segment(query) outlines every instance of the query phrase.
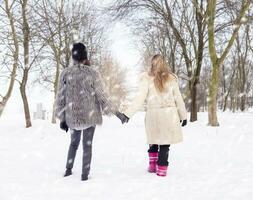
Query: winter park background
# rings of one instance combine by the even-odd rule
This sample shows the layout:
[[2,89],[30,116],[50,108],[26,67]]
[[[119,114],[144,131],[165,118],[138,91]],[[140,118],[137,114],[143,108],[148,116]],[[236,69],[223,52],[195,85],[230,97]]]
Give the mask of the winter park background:
[[[186,199],[249,200],[253,199],[253,161],[251,157],[253,136],[253,60],[253,2],[249,0],[236,1],[228,0],[182,0],[178,1],[134,0],[109,0],[105,1],[93,0],[61,0],[57,1],[47,0],[32,1],[28,0],[0,0],[0,138],[0,200],[25,200],[36,199],[40,200],[83,199],[144,199],[150,200],[173,199],[177,200]],[[70,52],[72,44],[80,41],[87,45],[91,62],[101,72],[106,88],[112,99],[120,108],[131,101],[136,92],[139,74],[148,68],[151,57],[157,53],[163,54],[174,72],[179,76],[181,90],[188,110],[188,125],[183,128],[184,142],[171,147],[169,162],[168,176],[163,178],[147,172],[148,159],[144,125],[145,112],[141,111],[132,118],[128,124],[122,125],[116,117],[104,117],[104,124],[97,129],[94,138],[91,177],[87,182],[80,182],[81,164],[81,147],[75,160],[74,175],[63,179],[67,151],[69,143],[69,134],[62,131],[54,116],[53,109],[54,96],[57,89],[59,73],[72,62]]]

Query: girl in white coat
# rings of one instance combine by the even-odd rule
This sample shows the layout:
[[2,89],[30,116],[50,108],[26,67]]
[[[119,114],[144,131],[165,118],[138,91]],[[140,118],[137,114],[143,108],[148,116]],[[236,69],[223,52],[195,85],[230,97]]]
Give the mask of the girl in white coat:
[[163,56],[158,54],[153,57],[151,61],[151,67],[149,71],[142,74],[140,82],[138,94],[132,103],[123,113],[130,119],[136,111],[137,112],[146,102],[146,108],[145,125],[147,137],[147,141],[149,145],[149,165],[148,172],[155,173],[159,176],[166,176],[168,164],[168,154],[170,145],[181,142],[183,138],[180,123],[181,121],[184,127],[187,123],[187,113],[184,102],[179,89],[177,76],[171,72]]

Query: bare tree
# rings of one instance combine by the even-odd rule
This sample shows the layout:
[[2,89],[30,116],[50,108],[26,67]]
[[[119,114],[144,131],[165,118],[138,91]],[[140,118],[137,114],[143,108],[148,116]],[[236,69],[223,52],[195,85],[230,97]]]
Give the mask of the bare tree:
[[243,18],[245,17],[247,11],[252,3],[253,2],[249,0],[247,1],[242,1],[241,7],[234,21],[235,26],[229,39],[228,40],[227,44],[221,53],[218,55],[215,42],[215,20],[217,12],[216,8],[217,6],[217,1],[215,0],[211,0],[207,2],[207,13],[208,35],[208,40],[209,52],[212,65],[212,71],[211,80],[209,88],[208,111],[208,115],[209,125],[213,126],[217,126],[219,125],[217,117],[217,99],[219,80],[219,73],[220,67],[224,61],[230,50],[237,36],[239,30],[243,22]]
[[[55,64],[55,68],[54,69],[55,71],[53,75],[55,77],[51,81],[51,83],[53,83],[54,98],[56,94],[58,86],[60,70],[61,62],[61,57],[64,43],[63,36],[64,16],[64,10],[65,2],[64,0],[58,1],[42,0],[40,5],[39,3],[36,9],[39,10],[38,14],[40,17],[39,34],[40,32],[39,36],[43,40],[44,40],[47,45],[51,49],[50,53],[53,57],[53,60]],[[54,110],[54,104],[53,107],[52,123],[56,122]]]
[[251,64],[249,58],[249,48],[250,42],[249,38],[250,36],[249,29],[249,25],[247,25],[244,32],[242,37],[239,37],[239,35],[236,39],[237,55],[238,68],[239,82],[238,86],[240,92],[239,96],[240,108],[241,111],[245,111],[246,107],[246,99],[247,93],[246,95],[247,84],[249,77],[248,78],[250,66]]
[[23,46],[23,51],[24,65],[22,68],[23,73],[22,75],[22,79],[20,83],[20,92],[22,97],[24,110],[25,116],[26,126],[27,128],[32,126],[31,120],[29,106],[26,91],[26,87],[28,79],[30,67],[31,67],[29,62],[30,54],[30,45],[29,47],[30,39],[30,30],[29,23],[27,17],[27,13],[28,9],[27,6],[28,0],[20,0],[22,16],[22,26]]
[[129,92],[126,85],[126,79],[127,71],[123,69],[122,68],[115,60],[112,56],[105,52],[102,52],[101,59],[101,63],[99,67],[99,70],[101,74],[105,84],[107,92],[108,92],[110,98],[114,104],[118,107],[120,107],[128,92]]
[[[29,78],[29,74],[32,68],[37,61],[41,57],[39,56],[41,49],[45,46],[41,43],[39,43],[36,37],[36,32],[34,24],[36,24],[36,18],[32,12],[33,4],[27,0],[16,0],[12,1],[11,5],[8,10],[8,1],[5,2],[7,7],[5,9],[10,16],[9,18],[11,22],[9,25],[12,32],[9,36],[8,33],[8,29],[2,31],[8,36],[3,36],[3,43],[12,54],[6,53],[6,60],[13,60],[14,58],[13,70],[10,77],[11,83],[9,89],[13,88],[14,81],[18,81],[23,104],[26,127],[30,127],[32,125],[31,120],[29,106],[26,89]],[[22,51],[18,50],[22,48]],[[9,64],[6,61],[5,64]],[[13,10],[11,13],[11,8]]]
[[[61,69],[68,67],[71,61],[71,46],[73,42],[82,41],[87,46],[89,54],[89,59],[96,64],[98,59],[97,56],[101,46],[101,41],[103,33],[103,29],[98,20],[98,10],[94,6],[93,0],[89,1],[80,2],[77,0],[72,2],[65,0],[57,1],[47,0],[43,0],[37,5],[36,9],[40,19],[39,32],[39,36],[47,45],[47,50],[44,55],[47,55],[47,65],[51,65],[53,67],[45,67],[45,65],[41,67],[40,74],[42,74],[40,82],[50,88],[53,86],[54,98],[56,94],[58,86],[59,76]],[[56,122],[53,104],[52,124]]]
[[[224,112],[227,108],[228,100],[228,98],[231,93],[233,87],[235,74],[236,73],[236,69],[235,66],[232,70],[232,74],[229,76],[226,72],[228,71],[225,71],[225,65],[222,65],[222,69],[223,81],[222,79],[223,85],[222,83],[223,87],[222,86],[223,90],[222,94],[223,98],[223,101],[221,107]],[[229,81],[227,84],[227,79],[229,79]],[[229,70],[231,70],[230,68]],[[234,63],[234,60],[233,61]]]
[[[1,35],[1,40],[3,41],[7,41],[7,49],[10,49],[11,55],[10,54],[12,65],[12,66],[6,68],[10,69],[10,74],[8,74],[8,78],[9,78],[8,82],[8,87],[7,91],[5,95],[0,94],[1,98],[0,105],[0,118],[6,105],[12,93],[15,81],[17,71],[19,54],[19,44],[15,22],[16,20],[13,13],[13,8],[15,1],[4,0],[4,6],[1,5],[0,8],[2,9],[3,13],[2,18],[7,17],[7,25],[10,27],[10,31],[8,35],[7,33],[7,37],[3,32],[3,38]],[[9,65],[9,63],[6,64]]]
[[46,46],[42,41],[38,40],[37,29],[37,18],[35,13],[33,13],[33,8],[36,4],[27,0],[19,0],[20,13],[20,17],[19,22],[20,26],[18,34],[22,45],[23,53],[20,53],[20,57],[23,61],[20,59],[19,63],[19,67],[20,71],[19,72],[21,77],[18,81],[20,85],[20,92],[22,99],[24,111],[26,126],[27,128],[32,126],[30,111],[27,94],[27,87],[29,79],[30,74],[33,69],[38,68],[37,62],[41,57],[40,52]]

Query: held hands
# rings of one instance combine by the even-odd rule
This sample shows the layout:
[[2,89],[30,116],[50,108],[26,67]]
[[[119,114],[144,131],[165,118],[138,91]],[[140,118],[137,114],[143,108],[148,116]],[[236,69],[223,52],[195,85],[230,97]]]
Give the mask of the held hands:
[[67,124],[66,125],[66,121],[61,121],[60,124],[60,128],[65,131],[67,132],[69,128]]
[[118,111],[114,114],[121,120],[122,124],[127,123],[128,123],[129,119],[125,114]]
[[181,121],[183,120],[180,120],[180,124],[182,122],[181,126],[183,127],[183,126],[187,125],[187,120],[185,119],[186,120]]

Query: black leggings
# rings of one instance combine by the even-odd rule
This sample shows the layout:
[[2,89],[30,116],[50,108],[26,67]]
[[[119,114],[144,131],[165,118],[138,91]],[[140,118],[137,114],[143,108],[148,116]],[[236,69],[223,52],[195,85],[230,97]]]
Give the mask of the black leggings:
[[168,162],[169,151],[170,145],[159,145],[153,144],[149,146],[149,148],[148,152],[151,153],[157,153],[158,151],[158,159],[157,164],[161,166],[168,166],[169,163]]
[[[90,169],[91,160],[92,154],[92,144],[93,136],[95,131],[95,127],[90,127],[88,128],[83,130],[83,142],[82,140],[83,146],[83,153],[82,174],[88,176],[89,175]],[[73,168],[73,166],[75,159],[76,153],[80,142],[81,136],[81,130],[71,130],[71,140],[69,148],[67,161],[66,166],[66,168],[71,169]]]

